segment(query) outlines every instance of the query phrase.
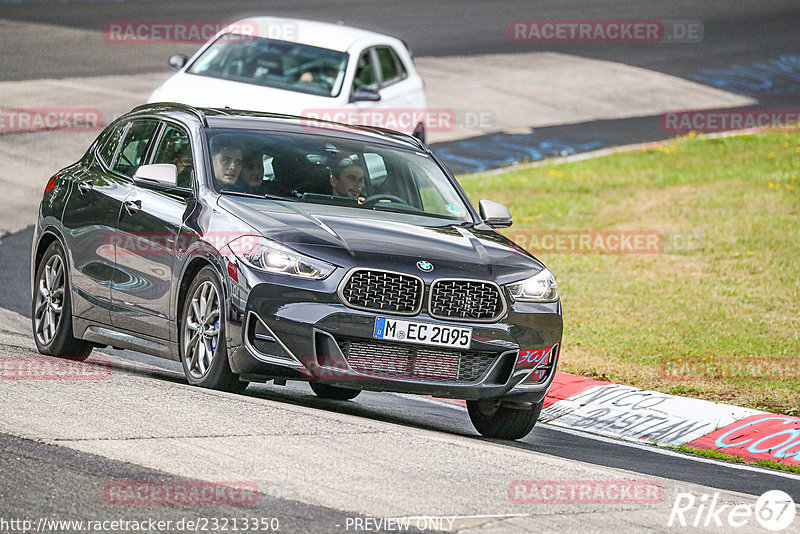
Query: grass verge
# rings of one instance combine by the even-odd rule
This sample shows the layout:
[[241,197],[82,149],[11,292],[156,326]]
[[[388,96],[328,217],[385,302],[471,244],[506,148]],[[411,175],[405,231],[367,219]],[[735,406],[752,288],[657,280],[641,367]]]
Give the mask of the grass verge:
[[669,448],[680,452],[736,463],[747,464],[789,472],[796,473],[800,473],[800,466],[789,465],[775,461],[769,460],[751,460],[738,456],[731,455],[710,449],[698,449],[684,446],[674,447],[670,446]]
[[[558,280],[564,311],[564,336],[560,370],[674,394],[725,402],[790,415],[800,415],[800,179],[800,134],[764,133],[711,139],[690,134],[661,146],[573,162],[550,162],[539,166],[458,177],[474,203],[485,197],[507,204],[514,215],[515,225],[504,232],[530,250],[554,272]],[[573,232],[581,233],[626,231],[657,234],[662,241],[657,253],[573,253],[571,248],[544,247],[545,236]]]

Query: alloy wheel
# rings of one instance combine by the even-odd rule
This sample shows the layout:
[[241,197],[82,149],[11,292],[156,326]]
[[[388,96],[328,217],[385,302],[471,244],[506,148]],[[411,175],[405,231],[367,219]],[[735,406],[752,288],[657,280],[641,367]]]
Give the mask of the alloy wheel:
[[35,334],[40,344],[44,346],[50,344],[57,332],[62,316],[65,286],[64,262],[60,256],[57,254],[50,257],[40,275],[34,311],[35,329]]
[[190,298],[189,309],[183,327],[184,353],[188,370],[193,378],[199,379],[206,375],[214,360],[219,343],[220,307],[219,295],[215,286],[211,281],[205,281],[195,289]]

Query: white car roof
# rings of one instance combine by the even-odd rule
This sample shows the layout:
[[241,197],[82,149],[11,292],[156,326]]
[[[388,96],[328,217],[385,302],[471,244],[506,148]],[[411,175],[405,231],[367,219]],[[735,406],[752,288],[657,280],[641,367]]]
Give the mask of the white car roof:
[[396,43],[400,41],[396,38],[375,32],[341,25],[306,20],[274,17],[252,17],[237,21],[226,28],[220,33],[252,34],[257,26],[256,36],[305,44],[342,52],[347,52],[357,41],[379,39]]

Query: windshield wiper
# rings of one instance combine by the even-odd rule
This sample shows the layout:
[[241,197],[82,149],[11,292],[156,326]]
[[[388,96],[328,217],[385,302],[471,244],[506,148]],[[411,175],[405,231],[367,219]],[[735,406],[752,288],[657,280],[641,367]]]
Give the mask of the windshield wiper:
[[397,206],[392,206],[391,203],[378,203],[369,208],[368,206],[367,209],[371,209],[375,211],[386,211],[400,213],[405,213],[419,215],[434,216],[438,215],[428,213],[423,210],[417,208],[411,207],[411,209]]
[[241,196],[251,198],[263,199],[280,200],[293,200],[292,198],[269,194],[261,194],[249,193],[240,191],[236,191],[228,189],[224,189],[219,192],[222,194],[227,194],[237,196]]

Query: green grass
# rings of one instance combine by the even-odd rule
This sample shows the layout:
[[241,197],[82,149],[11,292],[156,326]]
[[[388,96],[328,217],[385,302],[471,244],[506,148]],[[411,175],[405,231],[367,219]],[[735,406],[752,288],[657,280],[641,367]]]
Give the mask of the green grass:
[[800,179],[800,134],[767,133],[710,139],[700,136],[682,137],[662,146],[572,162],[552,162],[497,174],[479,174],[458,177],[474,203],[485,197],[507,204],[514,215],[515,226],[503,232],[513,238],[527,231],[658,231],[664,236],[664,251],[656,254],[613,254],[535,253],[557,276],[564,309],[564,335],[560,370],[680,395],[690,396],[794,415],[800,410]]
[[681,452],[716,459],[727,461],[734,463],[743,463],[795,473],[800,473],[800,466],[789,465],[775,461],[769,460],[751,460],[709,449],[698,449],[684,446],[674,447],[669,446],[668,448]]

